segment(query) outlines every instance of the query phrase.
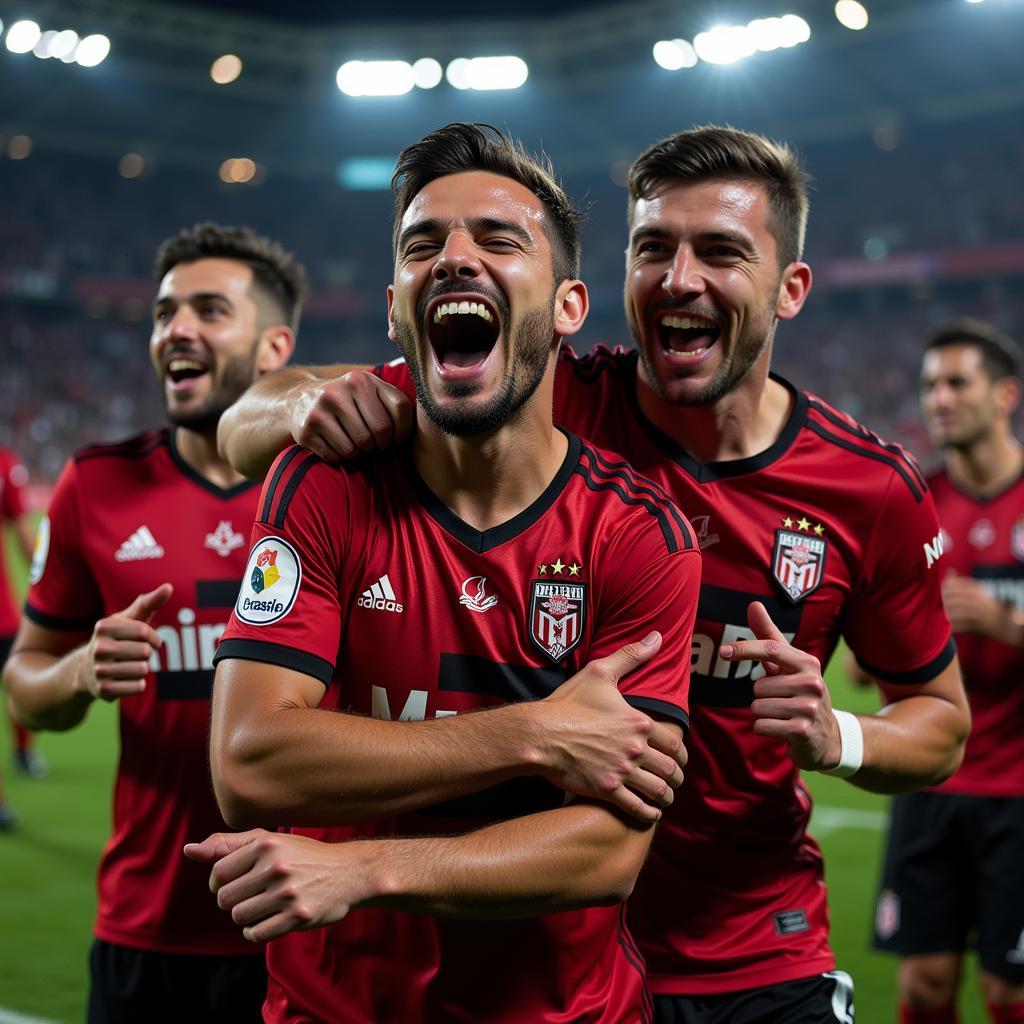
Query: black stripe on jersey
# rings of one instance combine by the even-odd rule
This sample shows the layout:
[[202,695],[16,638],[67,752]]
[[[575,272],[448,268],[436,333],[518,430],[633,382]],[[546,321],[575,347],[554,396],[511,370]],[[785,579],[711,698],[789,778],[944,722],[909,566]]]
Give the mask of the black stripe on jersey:
[[156,684],[156,700],[163,701],[210,700],[212,693],[214,674],[210,669],[201,669],[197,670],[162,670],[154,673]]
[[85,618],[65,618],[51,615],[34,607],[26,601],[24,611],[26,617],[37,624],[46,628],[65,631],[74,631],[91,630],[100,616]]
[[73,455],[73,461],[79,462],[101,457],[142,458],[168,442],[168,431],[164,428],[146,432],[124,441],[107,444],[96,444],[82,448]]
[[925,493],[924,488],[918,484],[915,478],[908,470],[900,459],[882,452],[862,447],[852,441],[833,434],[822,425],[809,418],[806,422],[806,427],[824,439],[846,450],[864,457],[880,462],[894,470],[905,482],[917,503],[922,501]]
[[269,523],[271,511],[273,504],[276,490],[281,479],[292,462],[302,454],[304,450],[296,445],[288,451],[278,464],[272,477],[266,488],[264,506],[259,518],[260,522]]
[[636,944],[628,927],[626,919],[626,904],[622,903],[617,923],[617,941],[627,960],[640,976],[642,985],[641,996],[641,1018],[642,1024],[649,1024],[653,1019],[653,1001],[647,985],[646,976],[646,963]]
[[612,462],[606,459],[596,450],[584,445],[584,450],[591,458],[594,464],[595,475],[611,478],[617,474],[624,477],[630,484],[632,491],[638,495],[649,494],[660,503],[676,522],[683,539],[684,549],[692,549],[698,545],[692,529],[667,492],[654,482],[639,474],[626,461]]
[[631,706],[650,714],[668,718],[681,724],[685,734],[689,729],[689,718],[685,710],[669,702],[654,698],[624,694],[625,701]]
[[238,579],[232,580],[197,580],[196,585],[196,604],[198,608],[232,608],[238,596],[240,585]]
[[903,461],[923,490],[928,490],[926,480],[915,459],[900,445],[888,441],[859,424],[852,424],[815,398],[808,396],[809,407],[827,419],[830,423],[865,442],[876,446],[889,453],[894,457]]
[[279,529],[283,527],[289,504],[304,477],[313,466],[321,461],[318,455],[310,452],[306,452],[307,457],[295,468],[283,490],[272,525]]
[[900,685],[922,685],[933,679],[950,664],[956,654],[955,640],[951,636],[944,648],[937,657],[927,664],[915,670],[896,672],[873,666],[857,656],[857,661],[861,668],[871,676],[884,682]]
[[276,665],[314,677],[326,686],[330,682],[335,668],[334,664],[313,654],[283,645],[264,641],[231,638],[223,641],[218,645],[213,661],[215,665],[226,659],[240,659]]
[[570,676],[566,671],[555,668],[543,668],[495,662],[482,657],[450,653],[440,653],[438,683],[440,691],[478,693],[496,696],[508,702],[542,699],[555,691]]

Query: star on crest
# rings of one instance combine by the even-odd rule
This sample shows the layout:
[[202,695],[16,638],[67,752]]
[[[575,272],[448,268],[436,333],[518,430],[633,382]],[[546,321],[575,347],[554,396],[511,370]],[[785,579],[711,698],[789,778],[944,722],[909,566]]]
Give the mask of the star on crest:
[[547,564],[541,564],[538,569],[538,575],[547,575]]
[[785,528],[790,529],[793,527],[793,521],[791,517],[787,516],[783,520],[783,525]]
[[819,523],[814,526],[814,532],[818,537],[822,536],[824,531],[824,526]]
[[570,567],[569,565],[570,576],[579,576],[580,570],[582,567],[574,562]]
[[555,561],[557,562],[551,564],[551,568],[553,573],[561,575],[563,571],[567,566],[561,562],[560,557]]
[[810,529],[810,523],[805,517],[801,516],[797,523],[798,530],[806,531]]

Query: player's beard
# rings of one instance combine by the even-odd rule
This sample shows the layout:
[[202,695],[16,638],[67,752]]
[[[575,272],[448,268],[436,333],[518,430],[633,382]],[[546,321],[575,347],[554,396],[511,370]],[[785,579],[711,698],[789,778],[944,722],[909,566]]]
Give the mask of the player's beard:
[[[429,358],[430,341],[424,338],[418,343],[416,329],[407,322],[396,317],[394,321],[395,334],[415,384],[417,401],[433,424],[450,436],[469,437],[491,432],[508,421],[535,393],[545,375],[554,331],[554,313],[553,304],[528,311],[506,333],[506,355],[511,351],[511,362],[506,366],[499,389],[488,402],[472,406],[464,402],[443,407],[427,385],[428,375],[422,358]],[[445,396],[452,399],[470,398],[480,391],[478,382],[454,382],[440,385]],[[510,316],[507,302],[499,294],[481,290],[497,307],[502,323],[509,325]],[[417,316],[419,324],[425,323],[427,303],[438,295],[436,291],[420,301]]]
[[215,431],[222,415],[251,385],[255,377],[255,367],[258,345],[254,342],[246,353],[229,358],[225,357],[219,366],[210,367],[212,387],[205,400],[197,406],[174,408],[169,401],[166,389],[161,381],[161,392],[167,417],[172,424],[200,433],[210,433]]
[[[630,310],[627,314],[630,328],[645,374],[646,381],[659,399],[667,404],[701,406],[713,404],[734,389],[758,361],[774,336],[777,295],[761,317],[750,323],[738,337],[732,353],[720,366],[714,375],[698,393],[687,393],[681,398],[671,386],[679,377],[665,382],[658,374],[659,365],[650,356],[644,340],[644,334]],[[656,329],[651,340],[653,345],[661,345]]]

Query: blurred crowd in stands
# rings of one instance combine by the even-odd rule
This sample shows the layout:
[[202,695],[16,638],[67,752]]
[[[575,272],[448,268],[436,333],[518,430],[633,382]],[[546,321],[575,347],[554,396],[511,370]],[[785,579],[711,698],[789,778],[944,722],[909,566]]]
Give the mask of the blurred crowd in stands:
[[[88,442],[118,439],[162,420],[147,354],[152,259],[159,241],[182,226],[203,219],[249,224],[292,248],[309,269],[313,292],[300,332],[297,361],[374,361],[393,357],[386,335],[384,289],[391,276],[389,193],[348,192],[331,182],[277,178],[269,171],[262,185],[220,185],[207,170],[154,167],[136,179],[123,180],[107,159],[68,158],[40,148],[24,160],[0,159],[0,188],[5,198],[0,230],[0,442],[19,450],[37,483],[53,481],[68,453]],[[883,124],[864,139],[799,145],[814,180],[807,257],[817,275],[812,300],[797,320],[781,325],[776,342],[779,371],[862,420],[868,426],[927,457],[915,399],[921,337],[930,327],[952,316],[973,315],[995,322],[1024,343],[1024,195],[1016,180],[1024,163],[1024,134],[1008,132],[1002,118],[925,129]],[[592,314],[576,348],[628,342],[621,308],[626,190],[603,167],[587,178],[567,179],[568,188],[591,209],[584,233],[584,277],[591,290]]]

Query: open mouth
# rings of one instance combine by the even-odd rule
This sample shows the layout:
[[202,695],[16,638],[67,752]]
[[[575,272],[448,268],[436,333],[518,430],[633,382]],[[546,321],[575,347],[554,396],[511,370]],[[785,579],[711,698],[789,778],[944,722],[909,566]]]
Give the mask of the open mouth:
[[662,350],[676,357],[696,359],[703,355],[718,339],[721,333],[721,327],[713,320],[704,316],[688,314],[684,315],[669,313],[661,316],[656,325]]
[[444,371],[462,371],[480,368],[487,359],[499,338],[501,327],[499,317],[491,305],[476,298],[472,300],[442,298],[428,311],[427,335],[439,366]]
[[188,383],[207,374],[210,370],[205,362],[192,356],[175,355],[168,359],[165,364],[165,376],[174,387],[188,386]]

